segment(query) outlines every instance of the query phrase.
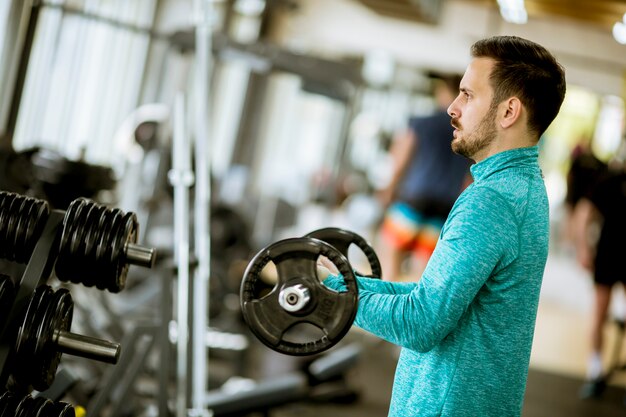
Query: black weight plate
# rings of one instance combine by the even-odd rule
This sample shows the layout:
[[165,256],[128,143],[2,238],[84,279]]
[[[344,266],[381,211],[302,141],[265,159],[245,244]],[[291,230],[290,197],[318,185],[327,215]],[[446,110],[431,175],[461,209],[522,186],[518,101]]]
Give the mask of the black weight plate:
[[89,217],[94,205],[89,202],[85,202],[85,204],[80,205],[75,214],[72,227],[73,232],[71,235],[69,242],[69,250],[72,255],[73,270],[74,270],[72,282],[78,282],[83,281],[83,275],[88,271],[84,264],[85,262],[85,252],[84,248],[85,244],[85,235],[87,234]]
[[97,263],[97,258],[96,254],[98,235],[104,226],[104,212],[108,209],[104,206],[98,205],[95,204],[85,225],[86,230],[84,251],[85,253],[84,259],[82,264],[83,278],[83,284],[86,286],[92,286],[98,284],[100,274],[96,271],[94,267]]
[[12,248],[8,254],[7,259],[11,261],[21,262],[22,261],[17,261],[16,256],[14,244],[14,240],[16,233],[15,229],[19,216],[19,210],[22,203],[22,199],[16,195],[11,201],[9,208],[9,215],[6,221],[5,226],[6,234],[5,241],[8,247]]
[[32,380],[37,373],[37,369],[34,366],[34,362],[33,358],[36,340],[34,339],[39,316],[45,311],[45,299],[49,287],[45,285],[36,288],[32,295],[18,330],[15,344],[16,364],[12,369],[12,374],[15,380],[20,384],[26,386],[30,385]]
[[25,253],[25,247],[27,247],[27,224],[28,203],[25,198],[19,198],[16,210],[11,217],[14,221],[12,241],[8,243],[13,247],[14,257],[15,262],[23,263],[27,262],[30,256],[30,253]]
[[49,341],[52,337],[54,329],[53,326],[53,319],[56,307],[53,301],[54,294],[50,288],[46,296],[41,312],[37,317],[37,324],[34,328],[34,333],[33,337],[35,343],[31,360],[34,371],[31,381],[31,385],[36,389],[40,391],[44,391],[49,387],[48,382],[49,369],[46,365],[49,360],[48,356],[57,354],[55,350],[49,351]]
[[24,239],[23,246],[21,250],[30,255],[34,249],[34,248],[49,214],[46,210],[48,204],[42,201],[38,202],[33,199],[31,199],[24,214],[24,223],[23,227]]
[[121,256],[121,252],[123,249],[123,242],[121,242],[119,237],[122,232],[123,226],[123,216],[120,210],[116,209],[111,209],[109,217],[109,221],[106,227],[106,232],[104,240],[106,244],[101,258],[98,259],[102,261],[102,271],[106,271],[105,288],[111,289],[111,291],[116,292],[122,289],[125,283],[121,282],[120,270],[119,272],[117,261]]
[[73,261],[71,249],[71,240],[77,226],[75,221],[77,213],[85,203],[86,199],[80,198],[71,202],[65,212],[62,224],[62,231],[59,246],[59,250],[55,267],[56,274],[59,279],[65,281],[73,281]]
[[0,195],[0,258],[6,259],[9,256],[11,249],[7,238],[8,232],[7,228],[8,218],[10,215],[9,209],[11,201],[11,194],[3,192]]
[[118,211],[117,222],[117,226],[114,231],[113,238],[113,242],[110,261],[113,266],[115,266],[114,272],[115,278],[115,286],[112,288],[119,288],[120,290],[125,286],[125,282],[129,267],[128,263],[125,256],[125,248],[128,243],[136,243],[137,237],[136,233],[137,225],[136,216],[132,213],[123,214],[121,211]]
[[76,282],[79,282],[88,287],[96,285],[98,280],[94,271],[95,254],[93,250],[95,246],[95,240],[92,236],[97,235],[97,228],[100,223],[100,217],[99,215],[102,210],[102,207],[93,202],[89,201],[84,206],[82,213],[76,219],[78,229],[74,235],[77,240],[72,245],[72,253],[74,256],[74,265],[76,277]]
[[115,271],[115,267],[111,264],[110,259],[112,258],[113,248],[113,236],[117,228],[118,218],[119,217],[118,212],[112,209],[107,209],[104,214],[104,222],[99,233],[99,237],[97,241],[96,252],[96,256],[99,273],[98,281],[103,288],[113,286],[117,279]]
[[[6,319],[8,311],[13,304],[14,290],[14,285],[12,279],[8,276],[0,273],[0,323]],[[0,325],[0,328],[3,328],[3,325]]]
[[90,259],[91,267],[89,272],[92,276],[89,282],[90,284],[95,285],[99,288],[103,286],[106,281],[107,273],[106,265],[103,265],[101,252],[106,245],[106,242],[102,240],[106,237],[108,222],[108,214],[110,210],[104,206],[99,209],[97,219],[93,219],[95,223],[91,224],[89,236],[90,241]]
[[21,400],[21,398],[18,398],[13,392],[6,391],[0,398],[0,417],[14,417],[17,407]]
[[33,398],[29,395],[27,395],[20,401],[16,408],[15,417],[30,417],[34,415],[34,409],[35,402]]
[[30,243],[28,250],[30,254],[33,251],[37,241],[42,233],[50,213],[50,205],[45,201],[37,201],[32,204],[29,216],[28,228],[26,232]]
[[371,268],[371,274],[363,274],[357,271],[357,275],[375,278],[382,278],[382,268],[380,262],[376,253],[370,244],[361,236],[354,232],[339,228],[330,227],[313,231],[305,236],[322,240],[328,243],[337,249],[347,258],[350,246],[354,243],[365,255]]
[[49,408],[52,403],[52,401],[43,397],[35,397],[34,400],[32,408],[33,408],[32,414],[28,415],[31,417],[48,417],[49,415],[50,408]]
[[112,221],[114,217],[114,213],[111,209],[107,208],[100,213],[100,219],[98,228],[94,236],[94,247],[93,251],[94,255],[94,265],[95,281],[100,288],[106,288],[110,280],[110,266],[106,258],[107,250],[110,244],[110,240],[109,235]]
[[56,348],[53,341],[55,331],[70,331],[73,309],[73,303],[70,293],[67,289],[62,288],[53,293],[49,291],[45,313],[42,317],[36,331],[36,342],[34,356],[38,370],[36,381],[33,381],[33,387],[39,391],[43,391],[49,388],[53,381],[62,355]]
[[73,406],[67,403],[59,401],[54,403],[53,408],[50,415],[52,417],[75,417],[75,410]]
[[80,228],[80,233],[75,233],[75,235],[81,234],[80,244],[72,246],[76,279],[75,282],[80,283],[88,287],[97,286],[100,281],[99,276],[101,272],[97,264],[96,246],[98,237],[104,223],[103,214],[107,208],[92,201],[84,199],[83,203],[84,206],[83,213],[77,221],[77,227]]
[[50,326],[51,321],[50,316],[54,310],[52,300],[54,292],[50,286],[45,285],[38,287],[38,290],[44,291],[41,301],[37,309],[33,324],[30,328],[31,334],[29,338],[31,342],[28,352],[28,372],[24,374],[28,376],[27,383],[40,391],[47,389],[45,374],[42,370],[46,359],[45,354],[41,346],[45,344],[45,334],[43,334],[41,329]]
[[[240,290],[243,317],[253,333],[264,344],[277,352],[296,356],[317,354],[335,345],[349,330],[356,316],[358,300],[358,291],[355,277],[350,265],[344,255],[330,245],[320,240],[311,238],[295,238],[280,241],[270,245],[260,251],[251,261],[245,271]],[[317,276],[317,261],[320,256],[324,256],[332,262],[343,276],[348,292],[338,292],[325,287]],[[310,301],[302,311],[288,312],[279,303],[280,290],[294,285],[304,285],[309,292]],[[311,324],[323,332],[323,336],[300,342],[286,339],[286,333],[297,325],[305,323]],[[260,297],[257,285],[265,285],[260,278],[261,271],[270,262],[275,263],[278,274],[278,282],[269,294]]]

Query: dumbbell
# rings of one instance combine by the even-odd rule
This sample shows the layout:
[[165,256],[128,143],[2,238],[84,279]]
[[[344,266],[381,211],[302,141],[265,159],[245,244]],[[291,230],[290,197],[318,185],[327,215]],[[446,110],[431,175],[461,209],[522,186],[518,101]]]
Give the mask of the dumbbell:
[[[119,292],[124,288],[130,264],[151,268],[154,264],[156,256],[155,250],[137,245],[138,227],[137,217],[133,212],[125,213],[119,209],[113,209],[84,198],[80,198],[73,201],[64,213],[56,255],[55,273],[60,280],[106,289],[112,292]],[[8,192],[0,192],[0,258],[27,264],[50,215],[49,205],[44,201]]]
[[119,292],[124,288],[130,264],[151,268],[154,264],[156,256],[154,249],[141,246],[136,244],[138,236],[138,223],[136,215],[132,212],[126,213],[119,209],[109,208],[85,198],[79,198],[72,202],[65,213],[59,247],[59,252],[55,267],[55,273],[60,280],[80,283],[86,286],[95,286],[100,289],[107,289],[112,292]]
[[120,344],[72,333],[70,331],[74,305],[70,293],[67,289],[61,288],[55,291],[49,285],[40,285],[34,292],[16,331],[13,351],[14,359],[10,365],[10,371],[16,383],[26,387],[30,386],[39,391],[43,391],[49,388],[53,381],[63,352],[64,353],[109,363],[117,363],[120,353]]

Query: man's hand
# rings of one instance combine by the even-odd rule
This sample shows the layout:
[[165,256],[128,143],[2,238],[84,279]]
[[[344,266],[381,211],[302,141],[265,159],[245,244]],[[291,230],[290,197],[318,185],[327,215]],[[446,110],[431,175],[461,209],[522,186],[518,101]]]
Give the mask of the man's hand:
[[334,264],[324,256],[321,256],[317,262],[317,275],[319,280],[323,282],[325,280],[330,276],[337,276],[339,272]]

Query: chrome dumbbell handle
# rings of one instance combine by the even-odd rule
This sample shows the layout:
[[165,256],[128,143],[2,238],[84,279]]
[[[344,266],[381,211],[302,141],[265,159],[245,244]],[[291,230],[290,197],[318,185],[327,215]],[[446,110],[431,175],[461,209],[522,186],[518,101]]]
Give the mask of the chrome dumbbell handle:
[[52,342],[56,345],[59,352],[107,363],[115,364],[118,362],[121,350],[121,344],[92,337],[76,334],[70,332],[55,330]]
[[125,256],[128,263],[143,267],[152,268],[154,265],[156,257],[156,252],[154,248],[149,248],[132,243],[127,243],[125,246]]

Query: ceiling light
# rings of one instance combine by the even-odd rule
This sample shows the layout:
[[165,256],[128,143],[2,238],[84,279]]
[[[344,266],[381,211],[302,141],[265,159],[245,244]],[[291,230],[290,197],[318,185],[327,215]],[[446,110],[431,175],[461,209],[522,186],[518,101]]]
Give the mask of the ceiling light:
[[527,12],[524,5],[524,0],[497,0],[500,8],[500,12],[504,20],[511,23],[519,24],[523,24],[527,23],[528,17]]
[[616,22],[613,27],[612,33],[616,41],[621,44],[626,44],[626,23],[622,22]]

